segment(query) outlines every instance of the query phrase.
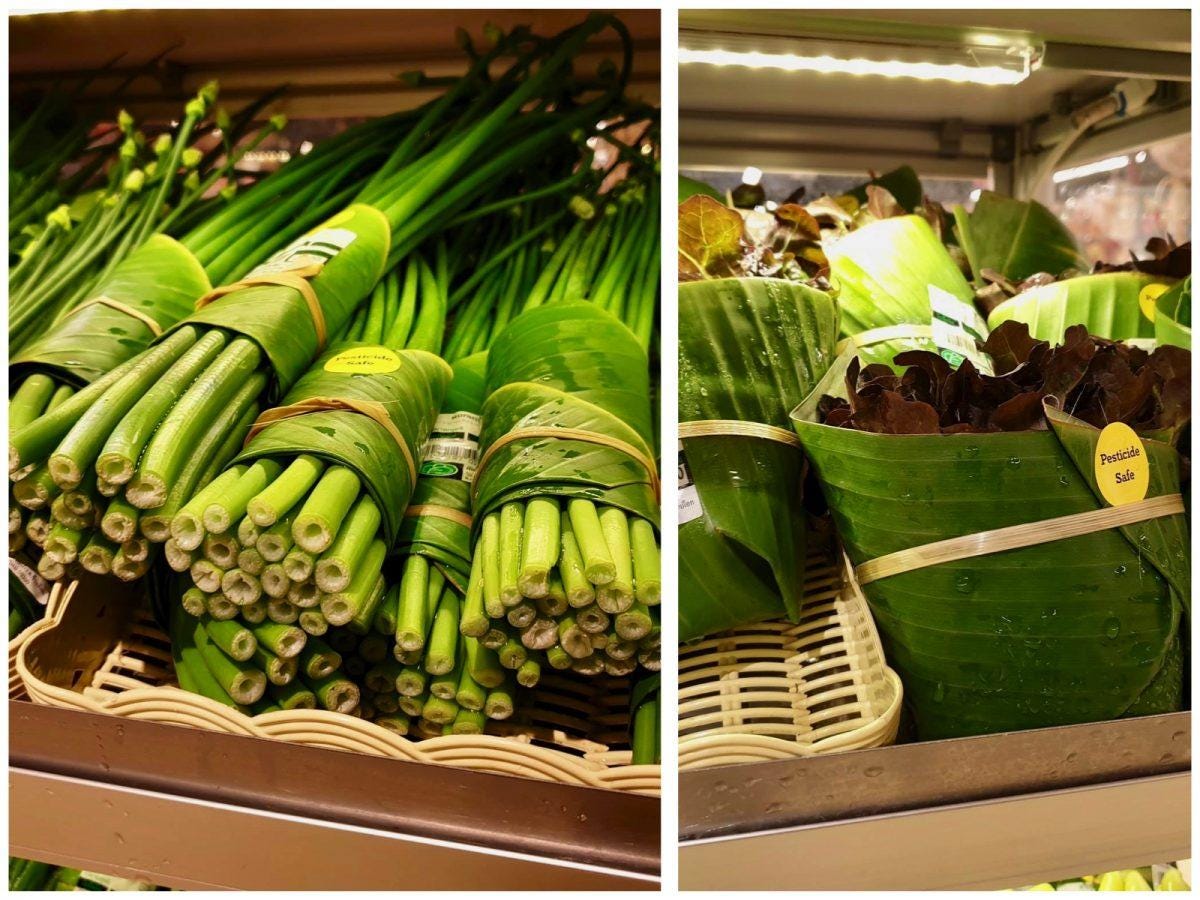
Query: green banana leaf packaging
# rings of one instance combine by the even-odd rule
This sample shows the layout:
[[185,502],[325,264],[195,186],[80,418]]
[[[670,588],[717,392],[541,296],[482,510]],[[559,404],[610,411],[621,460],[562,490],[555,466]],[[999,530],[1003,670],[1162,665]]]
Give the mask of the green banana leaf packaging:
[[629,675],[659,635],[657,607],[661,598],[658,492],[647,356],[633,333],[612,315],[590,303],[564,302],[534,308],[515,318],[497,337],[488,354],[479,465],[472,483],[473,535],[472,571],[462,617],[462,633],[498,647],[501,664],[520,673],[545,665],[589,675]]
[[679,297],[680,508],[679,515],[680,641],[690,641],[720,631],[768,619],[798,619],[804,579],[805,514],[802,505],[803,456],[788,426],[788,413],[814,387],[833,360],[837,334],[837,310],[829,294],[791,281],[760,278],[730,278],[680,284]]
[[709,197],[696,196],[679,206],[679,510],[680,640],[685,642],[754,622],[780,618],[798,619],[804,579],[806,519],[801,500],[805,464],[787,414],[812,388],[833,362],[838,336],[838,309],[833,299],[802,265],[817,265],[819,228],[814,217],[797,204],[784,204],[773,217],[760,215],[755,223]]
[[823,245],[840,310],[843,341],[839,348],[853,347],[867,362],[890,364],[896,354],[913,349],[933,351],[955,366],[968,358],[979,371],[990,372],[990,361],[980,348],[988,333],[987,325],[975,307],[974,291],[928,221],[915,214],[880,219],[839,237],[828,238]]
[[1176,246],[1170,239],[1154,238],[1146,245],[1147,257],[1118,264],[1100,263],[1091,268],[1067,228],[1050,210],[1035,201],[1022,201],[985,191],[969,214],[960,206],[955,208],[955,234],[969,265],[977,303],[986,314],[988,330],[1006,321],[1025,323],[1035,339],[1058,343],[1071,325],[1084,325],[1092,335],[1112,340],[1166,343],[1190,349],[1190,337],[1172,326],[1181,316],[1190,317],[1190,301],[1180,310],[1180,293],[1172,289],[1191,274],[1190,245]]
[[16,381],[33,372],[46,372],[73,386],[84,386],[142,351],[162,332],[190,313],[196,300],[212,289],[204,268],[181,243],[165,235],[154,235],[120,264],[91,297],[65,314],[57,325],[20,350],[10,362],[10,376]]
[[1180,709],[1190,591],[1188,531],[1180,490],[1181,458],[1175,447],[1190,417],[1190,352],[1166,345],[1153,352],[1093,337],[1081,326],[1071,327],[1058,347],[1031,337],[1026,326],[1008,321],[992,332],[984,346],[998,375],[983,374],[968,361],[954,369],[938,353],[904,352],[885,367],[845,353],[791,417],[832,512],[837,529],[879,627],[890,662],[901,675],[920,739],[932,739],[1070,724]]

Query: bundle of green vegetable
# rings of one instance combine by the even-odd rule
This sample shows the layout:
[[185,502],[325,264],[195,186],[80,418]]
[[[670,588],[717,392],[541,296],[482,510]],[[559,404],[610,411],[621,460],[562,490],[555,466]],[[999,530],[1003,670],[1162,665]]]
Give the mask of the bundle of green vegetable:
[[474,541],[471,576],[461,616],[461,633],[495,649],[503,667],[519,673],[540,670],[543,661],[556,668],[591,674],[629,674],[642,659],[653,664],[660,639],[657,617],[661,591],[657,537],[658,505],[646,355],[634,334],[613,316],[591,303],[567,302],[533,308],[512,321],[489,349],[480,462],[473,484]]
[[[469,567],[468,483],[455,475],[470,474],[472,424],[465,419],[478,409],[482,385],[482,359],[460,362],[441,407],[445,410],[424,448],[414,441],[404,451],[423,461],[410,502],[403,465],[368,419],[369,438],[392,456],[390,468],[362,464],[355,452],[338,460],[357,469],[362,483],[383,482],[379,504],[365,488],[347,509],[336,537],[323,552],[311,553],[303,546],[313,537],[305,527],[321,483],[313,472],[321,455],[356,442],[343,433],[358,413],[322,412],[277,421],[250,442],[239,462],[245,463],[273,447],[303,445],[312,452],[299,456],[258,496],[245,500],[236,483],[253,475],[254,462],[223,494],[246,508],[246,519],[225,534],[203,537],[204,560],[190,566],[193,577],[208,579],[230,555],[218,560],[221,544],[242,545],[234,564],[220,579],[221,589],[211,596],[191,587],[176,600],[201,623],[185,624],[200,645],[199,629],[237,631],[241,645],[218,643],[197,657],[217,681],[183,675],[180,682],[222,702],[253,706],[253,711],[314,706],[355,714],[401,734],[479,733],[487,720],[511,717],[515,704],[515,681],[473,640],[458,635],[459,613]],[[398,404],[425,411],[424,432],[429,433],[436,398],[411,384],[415,369],[424,366],[442,391],[446,365],[429,354],[354,343],[326,355],[283,403],[303,403],[309,395],[338,396],[374,381],[390,383]],[[314,647],[327,664],[319,671],[301,670],[296,687],[289,687],[288,664],[270,657],[303,658]],[[262,644],[263,630],[287,629],[288,642],[253,654],[247,632]],[[387,551],[394,546],[400,551],[389,567],[400,577],[389,587],[382,572]],[[281,490],[300,487],[296,474],[315,485],[305,498],[295,491],[280,501]],[[304,434],[271,435],[273,429],[310,422]],[[390,368],[389,355],[404,362],[402,368],[380,375],[369,371]],[[291,510],[273,522],[267,521],[271,509],[291,504]],[[406,511],[386,524],[381,510]],[[182,569],[192,553],[172,562]],[[177,556],[169,541],[168,560]],[[328,366],[356,374],[325,371]]]
[[[719,631],[767,619],[798,616],[804,578],[805,513],[800,501],[804,462],[787,414],[807,395],[832,362],[837,336],[837,309],[830,295],[797,282],[754,275],[755,258],[739,213],[701,194],[680,205],[679,413],[681,425],[679,539],[680,599],[679,603],[680,641],[689,641]],[[734,277],[710,277],[710,270]]]
[[[596,153],[586,165],[579,165],[577,154],[565,155],[560,164],[568,169],[564,176],[546,175],[544,186],[535,181],[472,213],[453,238],[457,246],[482,246],[477,266],[459,266],[460,277],[449,292],[448,306],[454,316],[445,351],[451,361],[487,349],[515,315],[543,304],[587,299],[621,319],[637,336],[643,347],[649,347],[656,318],[658,286],[658,178],[652,153],[656,144],[643,136],[640,153],[622,145],[618,158],[629,160],[627,173],[614,187],[606,190]],[[637,107],[624,113],[627,117],[653,116],[650,112]],[[609,132],[620,122],[606,122],[605,141],[617,141]],[[483,227],[483,237],[475,239],[477,227]],[[516,210],[508,215],[499,214],[508,207]]]
[[[465,661],[448,668],[422,666],[422,651],[395,658],[391,636],[349,625],[330,628],[323,636],[311,635],[292,625],[203,616],[194,619],[177,603],[172,611],[172,644],[176,673],[181,687],[252,715],[295,709],[322,709],[363,718],[398,734],[418,737],[482,733],[487,721],[511,718],[517,705],[514,678],[497,667],[477,664],[472,654],[461,651]],[[452,625],[439,611],[431,638],[434,644],[461,642]],[[469,676],[471,664],[482,676],[482,682]]]
[[[843,357],[793,416],[796,430],[819,478],[847,553],[856,567],[893,665],[901,675],[921,738],[937,738],[1075,723],[1174,710],[1180,706],[1183,665],[1181,637],[1190,598],[1188,535],[1180,492],[1180,457],[1174,446],[1190,415],[1190,353],[1170,346],[1147,352],[1089,336],[1082,327],[1070,328],[1058,348],[1031,338],[1025,326],[1005,322],[983,345],[1001,376],[982,374],[966,361],[956,371],[935,353],[916,351],[896,356],[894,368]],[[1134,480],[1147,500],[1114,506],[1100,481],[1099,428],[1125,422],[1139,437],[1121,437],[1121,450],[1105,449],[1112,459],[1145,459],[1145,470]],[[938,542],[970,535],[968,549]]]
[[[53,329],[23,350],[12,363],[13,378],[21,380],[9,403],[9,425],[14,445],[32,463],[15,469],[10,511],[10,552],[26,537],[41,548],[52,528],[58,532],[38,564],[47,577],[58,578],[73,562],[99,574],[114,570],[123,579],[141,576],[150,560],[136,527],[137,509],[120,497],[106,527],[101,510],[128,483],[161,415],[215,358],[227,338],[219,332],[192,343],[195,332],[173,335],[139,361],[131,359],[159,333],[186,315],[214,283],[237,277],[288,239],[312,226],[361,182],[371,163],[383,155],[390,129],[372,128],[344,135],[279,170],[178,242],[164,235],[154,235],[120,264],[102,286],[96,299],[78,306]],[[231,440],[236,419],[217,415],[220,430],[199,446],[211,462],[222,437]],[[202,486],[204,472],[196,456],[179,490]],[[239,392],[239,411],[245,412],[254,396]],[[116,545],[131,543],[120,557]],[[84,402],[105,393],[104,402]],[[80,385],[91,385],[76,396],[74,389]],[[45,456],[52,448],[59,458]]]
[[631,763],[636,765],[661,763],[661,716],[659,711],[661,688],[661,677],[656,673],[641,678],[633,687],[630,703],[631,714],[630,741],[632,751]]
[[151,891],[156,889],[151,884],[53,865],[10,856],[9,865],[9,891]]
[[323,635],[330,624],[370,628],[383,597],[381,568],[385,555],[394,542],[416,481],[417,461],[450,377],[449,366],[436,355],[420,349],[397,350],[378,344],[339,342],[325,352],[276,407],[259,417],[244,448],[225,471],[197,494],[182,497],[176,512],[157,526],[152,538],[165,540],[166,560],[174,570],[190,572],[196,590],[184,596],[190,613],[223,613],[261,601],[273,622],[299,623],[306,632]]
[[[63,493],[52,559],[74,560],[93,539],[84,536],[99,516],[117,517],[123,541],[136,543],[121,560],[120,571],[139,574],[150,550],[136,538],[142,517],[158,522],[173,515],[199,482],[191,446],[203,435],[217,448],[235,441],[243,418],[231,414],[236,400],[244,414],[260,393],[284,394],[332,336],[342,332],[360,301],[368,294],[388,265],[408,256],[488,188],[493,177],[536,164],[542,154],[598,118],[625,77],[612,75],[610,91],[588,102],[564,102],[580,86],[561,77],[589,38],[610,24],[626,39],[623,28],[610,17],[598,16],[549,40],[534,39],[521,30],[505,36],[444,94],[408,120],[406,135],[358,196],[358,201],[238,281],[202,299],[199,309],[163,335],[148,349],[10,435],[10,473],[30,476],[44,470]],[[491,64],[506,54],[516,58],[502,78],[486,80]],[[439,349],[441,313],[428,313],[430,350]],[[259,241],[252,238],[224,251],[233,257]],[[98,538],[101,553],[112,550]]]
[[[150,144],[129,115],[121,110],[114,127],[102,133],[100,143],[86,151],[94,157],[66,180],[81,192],[73,196],[58,192],[60,203],[47,213],[42,228],[27,222],[29,207],[13,204],[10,225],[28,236],[9,275],[9,351],[13,355],[46,330],[66,311],[91,298],[107,296],[102,288],[128,256],[155,235],[181,234],[224,208],[236,190],[232,172],[242,156],[285,125],[283,117],[273,117],[249,140],[242,143],[257,113],[272,95],[250,105],[234,119],[221,109],[209,120],[218,93],[216,83],[209,83],[188,103],[177,129],[162,133]],[[223,140],[207,153],[196,138],[207,139],[214,129],[221,130]],[[197,266],[185,253],[182,266]],[[215,190],[222,179],[230,183],[219,191]],[[176,257],[163,265],[181,265]],[[44,178],[35,181],[45,189]]]

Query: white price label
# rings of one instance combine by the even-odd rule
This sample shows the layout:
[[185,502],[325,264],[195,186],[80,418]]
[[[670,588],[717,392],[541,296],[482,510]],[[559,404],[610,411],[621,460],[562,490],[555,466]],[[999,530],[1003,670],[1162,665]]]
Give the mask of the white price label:
[[959,366],[964,358],[970,359],[977,370],[988,375],[995,375],[991,359],[979,350],[979,344],[987,340],[988,332],[986,324],[975,308],[936,286],[929,285],[928,292],[931,309],[931,327],[933,340],[942,356],[954,366]]
[[307,268],[313,265],[323,266],[356,240],[357,234],[351,230],[338,228],[324,228],[301,237],[253,270],[249,276],[282,273]]
[[678,451],[678,524],[682,525],[694,520],[703,515],[703,509],[698,492],[688,466],[684,450],[683,442],[679,440]]
[[423,449],[421,472],[422,476],[456,478],[468,483],[473,481],[479,459],[479,438],[482,420],[479,415],[467,412],[440,414]]

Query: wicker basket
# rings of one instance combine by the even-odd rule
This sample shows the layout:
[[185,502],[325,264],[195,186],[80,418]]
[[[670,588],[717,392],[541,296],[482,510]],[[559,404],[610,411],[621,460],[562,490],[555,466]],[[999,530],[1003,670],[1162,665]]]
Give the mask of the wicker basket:
[[769,622],[724,633],[682,648],[679,666],[679,760],[681,769],[763,761],[886,745],[896,740],[903,690],[897,674],[888,668],[870,611],[845,559],[839,566],[822,554],[809,558],[801,623]]
[[251,717],[207,698],[181,690],[176,685],[168,640],[141,605],[133,592],[91,580],[53,591],[45,619],[25,632],[10,646],[10,696],[13,667],[30,699],[35,703],[409,760],[658,796],[661,782],[661,766],[631,765],[627,741],[629,687],[628,680],[587,680],[545,676],[517,718],[494,724],[494,734],[439,736],[415,742],[353,716],[323,711],[282,711]]

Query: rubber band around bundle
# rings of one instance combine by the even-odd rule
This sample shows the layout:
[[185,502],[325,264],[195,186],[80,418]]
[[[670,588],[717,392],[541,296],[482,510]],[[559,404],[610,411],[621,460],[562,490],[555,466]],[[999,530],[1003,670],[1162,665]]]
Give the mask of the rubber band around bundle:
[[1183,513],[1185,509],[1181,494],[1175,493],[1148,499],[1138,502],[991,530],[930,543],[878,557],[856,567],[855,572],[860,585],[927,567],[1079,536],[1162,517]]
[[473,523],[472,517],[464,511],[436,504],[415,504],[407,507],[404,513],[405,517],[413,518],[423,516],[431,516],[445,519],[470,528]]
[[797,435],[793,432],[769,424],[739,420],[695,420],[678,423],[678,436],[680,440],[701,437],[728,436],[744,436],[779,442],[799,449],[803,446]]
[[880,327],[861,332],[843,339],[836,345],[835,352],[840,355],[848,348],[860,348],[892,340],[911,338],[933,338],[933,331],[930,325],[915,325],[906,323]]
[[251,426],[242,446],[248,446],[252,439],[268,426],[280,421],[323,411],[347,411],[364,415],[374,420],[386,430],[400,449],[406,464],[410,478],[410,486],[415,485],[417,480],[417,468],[407,443],[381,402],[328,397],[312,397],[298,403],[276,407],[263,411]]
[[130,306],[122,302],[106,296],[99,296],[84,302],[71,311],[69,315],[74,316],[89,306],[98,305],[104,305],[138,320],[147,326],[155,338],[159,337],[163,330],[161,325],[152,317],[143,311]]
[[472,483],[472,500],[476,499],[478,487],[482,480],[482,474],[487,464],[497,451],[515,440],[539,438],[550,438],[581,441],[611,448],[627,455],[641,465],[648,474],[651,486],[656,498],[660,497],[660,483],[657,471],[653,461],[637,447],[619,439],[603,434],[580,429],[561,427],[531,427],[513,429],[492,443],[483,454],[477,466],[475,476]]
[[268,285],[276,285],[291,288],[300,293],[308,308],[317,338],[318,353],[325,349],[327,338],[327,328],[322,307],[318,297],[309,279],[316,276],[321,271],[322,265],[316,264],[284,272],[267,272],[249,275],[232,284],[216,288],[203,296],[196,301],[195,309],[199,310],[228,294],[249,287]]

